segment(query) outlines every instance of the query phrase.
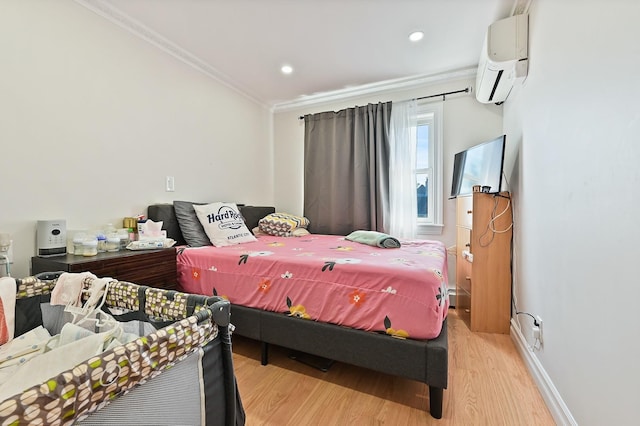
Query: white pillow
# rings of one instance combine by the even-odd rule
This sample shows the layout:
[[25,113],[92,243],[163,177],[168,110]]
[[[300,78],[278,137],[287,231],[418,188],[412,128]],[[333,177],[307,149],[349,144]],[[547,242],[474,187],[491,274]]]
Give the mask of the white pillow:
[[218,202],[205,205],[193,205],[194,210],[208,237],[213,245],[219,247],[249,242],[257,241],[246,226],[236,204],[234,203],[227,203]]

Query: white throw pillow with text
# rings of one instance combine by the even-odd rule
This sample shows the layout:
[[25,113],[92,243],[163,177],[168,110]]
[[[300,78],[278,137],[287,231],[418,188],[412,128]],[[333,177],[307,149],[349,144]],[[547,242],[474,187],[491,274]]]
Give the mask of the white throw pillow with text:
[[204,205],[192,205],[198,218],[211,242],[214,246],[219,247],[249,242],[257,241],[247,227],[235,203],[229,203],[218,202]]

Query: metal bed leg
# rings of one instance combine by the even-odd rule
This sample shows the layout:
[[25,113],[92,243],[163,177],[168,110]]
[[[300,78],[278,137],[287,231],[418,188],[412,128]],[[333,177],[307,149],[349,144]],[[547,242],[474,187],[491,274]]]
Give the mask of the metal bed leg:
[[261,364],[263,365],[267,365],[268,363],[268,355],[269,343],[265,342],[261,342]]

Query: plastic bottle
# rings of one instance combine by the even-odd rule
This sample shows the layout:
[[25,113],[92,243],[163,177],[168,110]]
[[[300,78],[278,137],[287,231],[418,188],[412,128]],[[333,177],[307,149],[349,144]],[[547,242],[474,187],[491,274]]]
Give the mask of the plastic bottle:
[[127,246],[130,241],[129,236],[129,230],[125,228],[122,228],[117,230],[117,236],[119,237],[120,241],[120,250],[125,250]]
[[96,237],[97,239],[97,252],[105,252],[106,250],[106,242],[107,238],[105,234],[103,233],[97,233]]
[[73,240],[73,253],[76,255],[83,255],[84,253],[84,244],[83,244],[86,237],[87,236],[83,233],[78,233],[74,235]]
[[129,240],[130,241],[136,241],[137,239],[137,234],[134,230],[134,228],[128,228]]
[[98,251],[97,249],[98,245],[98,240],[95,238],[91,238],[89,239],[85,239],[83,242],[83,256],[93,256],[97,255]]
[[120,238],[115,234],[113,234],[108,237],[107,236],[106,245],[106,251],[109,252],[116,252],[120,250]]

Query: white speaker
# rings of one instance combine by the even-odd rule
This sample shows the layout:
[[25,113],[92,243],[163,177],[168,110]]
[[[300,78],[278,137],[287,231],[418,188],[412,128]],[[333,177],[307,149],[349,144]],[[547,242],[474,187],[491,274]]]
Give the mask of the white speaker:
[[66,238],[66,220],[39,220],[37,223],[37,255],[44,257],[65,255],[67,243]]

